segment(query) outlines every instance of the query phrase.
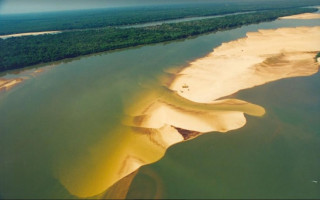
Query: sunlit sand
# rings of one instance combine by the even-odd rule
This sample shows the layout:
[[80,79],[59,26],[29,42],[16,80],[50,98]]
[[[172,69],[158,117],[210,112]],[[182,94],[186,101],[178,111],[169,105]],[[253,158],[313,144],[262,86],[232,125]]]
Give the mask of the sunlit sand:
[[60,31],[45,31],[41,32],[34,32],[24,33],[14,34],[4,35],[0,35],[0,39],[5,39],[13,37],[31,36],[31,35],[33,36],[47,34],[57,34],[62,32]]
[[171,100],[164,98],[162,98],[148,104],[144,104],[146,108],[142,112],[135,116],[127,117],[124,123],[129,126],[155,129],[159,129],[167,125],[178,128],[198,132],[210,132],[215,131],[224,132],[242,127],[245,123],[244,113],[256,116],[262,116],[265,112],[262,107],[243,101],[235,99],[225,99],[209,104],[202,104],[196,103]]
[[264,84],[268,82],[291,77],[312,75],[318,71],[318,64],[314,58],[320,49],[320,27],[300,27],[296,28],[284,28],[273,30],[263,30],[253,33],[248,33],[247,37],[223,44],[217,48],[211,53],[205,57],[194,61],[182,71],[178,73],[176,78],[169,87],[185,98],[197,102],[209,103],[224,96],[230,95],[240,90]]

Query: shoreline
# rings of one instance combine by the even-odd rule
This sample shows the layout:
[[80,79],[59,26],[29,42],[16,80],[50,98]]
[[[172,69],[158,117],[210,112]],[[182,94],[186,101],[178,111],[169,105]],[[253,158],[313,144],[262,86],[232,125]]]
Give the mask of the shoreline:
[[[6,53],[8,58],[3,64],[1,71],[6,71],[11,69],[22,68],[33,65],[43,63],[62,60],[66,58],[74,58],[86,55],[91,55],[94,53],[105,52],[109,52],[113,50],[124,49],[131,47],[136,47],[142,45],[146,45],[155,44],[184,39],[187,39],[195,36],[199,36],[204,34],[233,29],[246,25],[265,22],[274,21],[278,17],[307,12],[311,12],[317,10],[314,8],[294,8],[290,9],[284,9],[277,12],[273,10],[259,12],[255,13],[241,14],[242,22],[233,16],[229,16],[204,20],[199,20],[187,22],[181,22],[177,29],[171,35],[172,29],[176,27],[171,24],[168,24],[164,26],[157,26],[156,32],[162,33],[164,32],[170,35],[168,36],[154,39],[154,32],[148,29],[138,28],[136,30],[141,32],[140,36],[143,32],[144,39],[135,40],[135,42],[128,41],[123,44],[114,39],[110,40],[116,42],[111,45],[107,43],[98,44],[99,48],[92,49],[92,44],[96,45],[96,40],[101,33],[92,31],[82,32],[82,35],[89,34],[91,39],[81,41],[81,36],[76,34],[71,37],[70,34],[66,34],[66,39],[75,37],[80,40],[82,45],[85,47],[80,50],[75,51],[71,54],[63,50],[79,43],[73,42],[70,44],[66,45],[66,43],[59,41],[52,41],[49,39],[46,40],[43,46],[36,45],[37,42],[34,37],[26,38],[22,37],[20,43],[16,44],[18,49],[25,48],[29,49],[25,52],[25,56],[33,57],[33,55],[27,52],[37,52],[38,56],[34,58],[33,63],[26,62],[20,57],[16,57],[16,62],[12,62],[10,58],[15,54],[16,50],[12,50]],[[56,45],[60,46],[61,55],[57,58],[55,54],[53,53]],[[202,27],[201,31],[192,31],[185,33],[189,29],[198,27],[198,25]],[[128,34],[125,30],[127,29],[117,29],[116,34]],[[229,23],[233,21],[237,22],[225,27],[220,24],[220,20],[224,23]],[[28,48],[23,45],[23,40],[27,40],[31,44]],[[4,47],[11,46],[10,41],[3,40]],[[40,59],[45,54],[42,52],[49,52],[45,59]],[[134,39],[137,34],[129,34]],[[106,34],[108,31],[102,29]]]

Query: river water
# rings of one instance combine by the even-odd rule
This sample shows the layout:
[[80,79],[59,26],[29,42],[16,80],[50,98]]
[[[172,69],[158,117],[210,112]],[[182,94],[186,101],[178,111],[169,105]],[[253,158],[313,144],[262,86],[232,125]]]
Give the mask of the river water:
[[239,12],[227,14],[219,15],[210,16],[196,17],[191,17],[176,19],[171,20],[167,20],[152,22],[139,24],[129,25],[120,26],[120,28],[136,28],[143,27],[154,26],[158,25],[174,23],[183,22],[199,20],[208,19],[217,18],[221,17],[237,15],[241,14],[245,14],[257,12],[255,11],[249,11],[247,12]]
[[[0,197],[5,198],[73,198],[92,195],[97,187],[96,193],[105,189],[104,179],[110,179],[114,174],[109,174],[122,153],[133,149],[145,152],[155,152],[160,159],[163,153],[136,143],[132,134],[127,133],[122,121],[127,114],[126,109],[135,104],[136,96],[147,91],[154,91],[161,86],[161,78],[168,70],[183,67],[196,58],[203,57],[223,42],[227,42],[245,36],[246,32],[283,27],[308,26],[320,25],[320,20],[276,20],[276,21],[246,26],[236,29],[209,34],[190,39],[92,55],[62,62],[53,63],[55,66],[5,92],[0,94]],[[235,97],[263,106],[268,114],[261,118],[248,117],[248,124],[243,128],[226,134],[214,133],[204,135],[192,140],[172,146],[161,160],[153,164],[142,167],[134,178],[128,193],[128,198],[232,198],[236,197],[245,198],[320,198],[320,191],[320,160],[318,156],[320,149],[320,96],[318,89],[320,82],[319,73],[313,76],[283,80],[239,92]],[[85,182],[89,182],[88,191],[84,190]],[[153,159],[145,153],[145,159]]]

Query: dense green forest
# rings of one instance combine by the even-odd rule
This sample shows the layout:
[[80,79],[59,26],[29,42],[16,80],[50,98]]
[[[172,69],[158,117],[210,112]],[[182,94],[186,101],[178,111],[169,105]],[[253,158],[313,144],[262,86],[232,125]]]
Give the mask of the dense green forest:
[[126,25],[150,22],[173,19],[200,16],[205,16],[218,15],[238,12],[255,11],[300,7],[314,5],[319,5],[320,1],[318,0],[290,0],[290,2],[287,0],[244,0],[240,1],[234,0],[216,0],[211,3],[197,4],[172,5],[148,7],[120,8],[74,11],[49,13],[14,15],[0,15],[0,35],[25,32],[32,32],[54,30],[88,29],[93,28],[98,28],[110,26]]
[[10,70],[40,63],[60,60],[66,58],[70,58],[82,55],[135,46],[144,44],[148,44],[180,39],[205,33],[233,28],[248,24],[256,23],[274,20],[279,17],[284,16],[307,12],[313,12],[317,10],[313,8],[296,8],[294,9],[289,9],[266,11],[244,14],[201,20],[154,26],[139,28],[131,28],[125,29],[108,27],[94,30],[76,31],[69,31],[53,35],[48,34],[46,35],[17,37],[6,39],[0,39],[0,71]]

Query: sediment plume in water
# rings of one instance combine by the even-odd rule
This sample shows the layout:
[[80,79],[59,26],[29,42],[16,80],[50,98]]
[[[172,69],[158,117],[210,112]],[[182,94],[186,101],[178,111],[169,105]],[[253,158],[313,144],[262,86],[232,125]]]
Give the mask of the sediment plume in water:
[[[232,100],[228,99],[219,101],[211,105],[195,103],[181,97],[174,92],[164,87],[159,87],[158,89],[154,88],[146,93],[142,93],[138,101],[134,101],[124,117],[123,122],[112,134],[114,137],[103,140],[96,144],[84,157],[63,159],[57,165],[57,176],[61,182],[68,190],[72,194],[78,197],[91,197],[100,194],[109,188],[115,189],[113,185],[139,168],[144,165],[158,161],[165,153],[168,148],[173,145],[196,137],[204,132],[218,131],[225,132],[228,130],[239,128],[244,125],[246,120],[244,114],[248,114],[259,116],[264,115],[264,109],[259,106],[239,100]],[[122,184],[127,185],[126,180]],[[110,195],[110,191],[105,192]]]

